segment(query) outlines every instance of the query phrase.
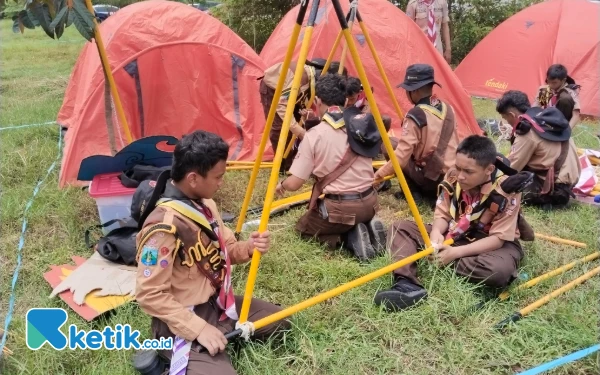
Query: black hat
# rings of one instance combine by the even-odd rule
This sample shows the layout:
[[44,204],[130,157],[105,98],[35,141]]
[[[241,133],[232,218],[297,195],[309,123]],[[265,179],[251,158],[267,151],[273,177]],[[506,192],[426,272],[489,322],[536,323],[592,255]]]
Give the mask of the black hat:
[[432,83],[436,84],[441,87],[434,79],[434,71],[433,67],[427,64],[413,64],[408,67],[406,71],[405,78],[404,82],[396,86],[403,88],[408,91],[413,91],[418,89],[428,84]]
[[[327,59],[321,58],[314,58],[310,60],[306,60],[305,65],[311,66],[316,69],[316,77],[320,76],[322,71],[326,64]],[[336,74],[339,70],[340,62],[338,61],[332,61],[328,69],[328,73]],[[345,66],[343,75],[347,75],[347,70]]]
[[373,115],[369,113],[362,113],[359,108],[353,106],[344,110],[343,115],[347,133],[349,145],[354,152],[360,155],[371,158],[376,157],[380,152],[382,140],[375,121]]
[[549,107],[543,110],[538,107],[531,107],[526,113],[524,117],[533,119],[532,128],[541,138],[551,141],[560,142],[569,140],[571,133],[571,129],[568,121],[560,110],[554,107]]

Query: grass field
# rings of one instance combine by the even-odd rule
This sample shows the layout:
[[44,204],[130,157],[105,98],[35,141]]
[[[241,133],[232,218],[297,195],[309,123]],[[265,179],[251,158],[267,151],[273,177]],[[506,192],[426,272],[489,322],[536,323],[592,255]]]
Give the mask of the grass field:
[[[248,345],[232,356],[239,374],[512,374],[598,343],[599,329],[598,301],[600,286],[597,277],[552,301],[503,333],[492,330],[493,324],[594,267],[594,263],[580,266],[501,303],[492,303],[474,314],[468,309],[480,300],[482,290],[457,278],[448,270],[434,268],[423,261],[419,267],[431,297],[426,302],[404,313],[388,314],[373,306],[372,299],[378,289],[390,287],[391,277],[384,277],[294,316],[292,330],[283,341]],[[69,263],[72,255],[89,256],[83,240],[83,230],[98,221],[95,205],[86,192],[76,188],[59,190],[57,186],[59,165],[42,186],[29,212],[22,267],[16,287],[16,303],[7,346],[15,354],[0,358],[0,373],[9,375],[22,374],[82,375],[103,374],[135,374],[130,365],[131,351],[55,351],[47,345],[37,351],[28,350],[25,341],[25,312],[32,307],[67,307],[58,299],[48,299],[51,289],[42,277],[50,265]],[[39,30],[27,30],[25,35],[12,34],[9,21],[1,21],[2,36],[0,127],[54,121],[62,101],[62,96],[83,41],[72,26],[59,41],[52,41]],[[288,306],[386,265],[390,259],[382,257],[368,264],[359,264],[343,251],[328,251],[313,243],[301,241],[291,228],[303,210],[297,209],[272,220],[269,228],[274,234],[272,250],[262,261],[255,291],[257,297]],[[17,261],[17,250],[25,206],[36,184],[57,157],[59,131],[54,125],[0,131],[1,153],[0,321],[3,327],[9,303],[11,281]],[[569,238],[589,244],[587,250],[540,241],[525,244],[526,257],[521,267],[521,276],[531,278],[590,253],[598,246],[598,211],[590,206],[572,204],[569,208],[548,213],[526,206],[525,215],[538,232]],[[101,329],[105,326],[127,323],[149,338],[149,320],[134,302],[90,324],[70,313],[68,324],[74,323],[81,329]],[[225,187],[216,200],[225,211],[238,212],[248,179],[248,173],[228,173]],[[407,205],[388,194],[381,198],[382,216],[388,224],[397,219],[411,217]],[[588,375],[600,373],[597,356],[589,357],[557,369],[551,374]],[[598,123],[585,122],[573,134],[578,146],[598,148]],[[474,104],[478,117],[496,117],[491,101],[475,100]],[[243,292],[248,266],[236,267],[235,277],[236,291]],[[267,177],[263,172],[252,203],[260,205]],[[420,207],[426,221],[433,216],[426,207]]]

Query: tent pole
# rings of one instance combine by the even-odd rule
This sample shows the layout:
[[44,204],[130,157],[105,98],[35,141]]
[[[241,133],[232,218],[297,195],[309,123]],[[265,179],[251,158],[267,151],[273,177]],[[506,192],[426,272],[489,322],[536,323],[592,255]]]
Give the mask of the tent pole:
[[[241,231],[244,223],[259,171],[260,167],[275,115],[278,102],[279,102],[285,81],[290,65],[294,51],[301,29],[302,25],[308,6],[308,2],[301,2],[297,18],[283,63],[280,76],[276,87],[274,95],[263,132],[256,159],[252,170],[248,187],[244,199],[236,227],[236,237]],[[287,140],[287,128],[286,132],[281,132]],[[279,169],[281,163],[281,159],[277,168]]]
[[[328,291],[322,293],[268,316],[258,320],[252,323],[254,329],[258,329],[286,318],[294,314],[316,305],[326,300],[337,296],[354,288],[358,287],[407,265],[434,253],[434,248],[430,247],[411,256],[372,272],[352,281],[348,282]],[[237,329],[225,334],[226,339],[230,339],[240,335],[243,330]],[[449,239],[443,243],[448,246],[453,244],[453,239]],[[201,346],[200,351],[206,350]]]
[[600,273],[600,267],[597,267],[565,285],[562,287],[548,294],[547,295],[522,309],[495,325],[494,328],[500,330],[504,329],[506,326],[512,322],[517,322],[530,313],[547,303],[554,298],[572,289],[576,286],[581,284]]
[[[357,11],[356,9],[358,2],[351,2],[349,13],[347,18],[345,19],[348,24],[348,28],[352,33],[352,28],[354,23]],[[348,46],[347,42],[344,44],[340,60],[340,64],[338,70],[338,74],[342,75],[345,64],[346,56],[347,56]],[[335,44],[333,48],[336,48]],[[341,35],[341,33],[337,35]]]
[[371,112],[375,119],[379,131],[383,140],[383,143],[389,156],[405,196],[414,219],[425,242],[426,247],[431,247],[431,242],[429,236],[418,209],[404,176],[396,156],[383,122],[364,69],[354,42],[343,13],[339,0],[332,0],[333,5],[339,21],[355,66],[359,75],[365,93],[368,101],[371,107]]
[[[101,34],[99,30],[96,18],[93,18],[94,26],[94,37],[101,60],[107,77],[119,120],[124,129],[126,138],[129,144],[133,142],[132,134],[129,127],[115,82],[112,73]],[[87,8],[93,17],[94,11],[91,0],[85,0]]]
[[[282,127],[267,189],[258,231],[262,233],[267,230],[268,222],[276,188],[278,182],[279,172],[287,138],[296,100],[301,86],[301,81],[313,31],[320,0],[313,0],[312,6],[308,19],[305,33],[295,71],[294,77],[285,115],[283,121]],[[239,323],[243,323],[247,321],[255,283],[261,256],[260,252],[255,250],[253,253],[240,315]],[[295,45],[292,40],[289,45]],[[309,2],[304,0],[303,4]],[[244,210],[241,215],[245,214]]]
[[393,104],[399,119],[402,119],[404,116],[388,79],[374,45],[371,39],[365,24],[358,10],[356,16],[360,27],[366,40],[378,68],[380,74],[383,80],[391,100]]

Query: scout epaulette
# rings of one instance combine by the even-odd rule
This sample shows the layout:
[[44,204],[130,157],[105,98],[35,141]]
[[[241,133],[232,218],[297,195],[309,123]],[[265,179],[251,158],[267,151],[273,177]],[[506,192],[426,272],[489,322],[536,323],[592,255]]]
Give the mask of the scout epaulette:
[[417,126],[417,127],[421,128],[427,125],[427,119],[426,115],[424,111],[420,106],[416,106],[411,109],[407,112],[406,117],[414,121]]
[[137,252],[136,261],[140,262],[139,261],[141,252],[144,246],[148,240],[154,235],[158,233],[162,233],[174,235],[176,236],[176,228],[174,225],[162,223],[158,223],[148,227],[145,231],[138,244],[137,248]]
[[326,122],[336,130],[341,128],[345,126],[345,124],[343,116],[343,112],[338,108],[339,112],[337,111],[326,112],[323,116],[322,120]]
[[158,200],[157,207],[168,207],[176,211],[180,214],[198,224],[200,228],[197,232],[197,238],[190,240],[183,244],[184,254],[181,265],[189,267],[197,266],[200,271],[212,284],[215,289],[219,289],[223,282],[226,273],[225,264],[225,260],[221,255],[221,250],[217,235],[205,215],[193,207],[183,202],[175,200],[163,199]]

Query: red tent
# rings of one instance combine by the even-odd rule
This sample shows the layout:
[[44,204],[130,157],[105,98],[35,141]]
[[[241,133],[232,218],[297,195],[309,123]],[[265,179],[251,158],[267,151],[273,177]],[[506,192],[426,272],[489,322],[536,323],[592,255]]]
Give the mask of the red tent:
[[[415,63],[426,63],[434,66],[436,81],[444,87],[433,90],[440,98],[450,103],[455,108],[459,138],[480,132],[474,116],[471,100],[452,70],[414,22],[407,17],[402,11],[386,0],[361,0],[358,8],[375,46],[389,80],[394,87],[403,81],[406,67]],[[397,136],[401,122],[397,117],[371,53],[359,26],[356,22],[353,28],[353,35],[370,83],[374,88],[374,92],[380,111],[391,116],[393,120],[392,133],[396,130]],[[308,54],[308,58],[327,57],[333,45],[340,28],[331,1],[322,1],[319,10]],[[261,52],[261,57],[267,66],[283,61],[299,8],[295,7],[283,18],[274,31]],[[403,90],[394,88],[394,92],[404,113],[412,107]],[[349,51],[346,58],[350,74],[357,76]],[[295,59],[298,55],[304,31],[302,31],[295,50]],[[342,7],[346,13],[349,7],[348,2],[342,0]],[[334,58],[341,58],[341,44]]]
[[556,62],[565,65],[570,74],[581,87],[580,97],[583,114],[600,117],[600,45],[600,3],[584,0],[551,0],[531,6],[516,14],[501,24],[487,36],[470,52],[456,69],[456,73],[469,93],[473,95],[498,99],[507,90],[520,90],[527,93],[532,101],[538,87],[545,82],[547,68]]
[[[170,135],[177,138],[200,128],[219,134],[231,145],[230,160],[254,160],[257,151],[265,121],[259,95],[259,79],[266,67],[251,47],[218,20],[190,6],[178,2],[153,0],[135,3],[120,10],[101,24],[100,29],[123,106],[134,139],[155,135]],[[68,128],[59,185],[76,183],[80,163],[84,158],[94,155],[112,155],[105,116],[105,82],[98,52],[94,43],[87,43],[80,54],[65,94],[63,105],[58,115],[58,122]],[[116,149],[120,150],[126,145],[124,133],[113,110],[112,116]]]

